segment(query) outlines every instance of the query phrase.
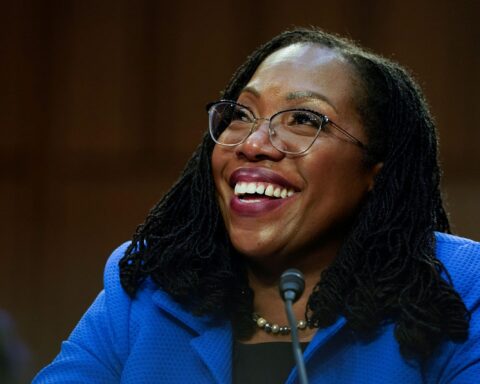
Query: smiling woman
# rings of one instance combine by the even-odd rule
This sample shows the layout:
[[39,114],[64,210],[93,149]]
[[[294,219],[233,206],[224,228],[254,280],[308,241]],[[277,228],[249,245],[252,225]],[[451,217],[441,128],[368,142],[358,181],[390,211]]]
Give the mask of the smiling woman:
[[34,383],[86,382],[91,383],[212,383],[293,383],[298,378],[289,347],[290,331],[277,286],[283,270],[296,267],[305,275],[305,293],[293,306],[310,382],[342,383],[471,383],[480,377],[480,288],[477,277],[480,272],[480,244],[450,235],[448,219],[442,204],[435,127],[420,91],[407,72],[397,65],[346,40],[311,28],[284,32],[253,52],[229,82],[220,101],[208,104],[209,130],[179,180],[150,213],[130,242],[117,249],[110,258],[105,271],[105,288],[77,326],[55,360],[38,375]]

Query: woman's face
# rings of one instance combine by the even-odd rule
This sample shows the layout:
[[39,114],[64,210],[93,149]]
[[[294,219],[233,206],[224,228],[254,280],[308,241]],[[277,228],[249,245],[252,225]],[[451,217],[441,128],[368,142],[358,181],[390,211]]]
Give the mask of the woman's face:
[[[321,257],[322,250],[340,245],[350,222],[368,191],[372,188],[374,176],[380,167],[367,168],[364,162],[362,149],[328,126],[320,134],[313,145],[305,154],[296,156],[286,155],[274,148],[269,141],[268,122],[260,120],[259,125],[246,141],[234,148],[215,146],[212,157],[213,175],[220,207],[226,227],[233,245],[242,254],[259,262],[278,263],[296,265],[295,261],[308,256]],[[350,66],[343,58],[331,50],[318,45],[304,44],[294,44],[273,53],[261,64],[238,98],[238,102],[248,107],[256,116],[269,118],[278,111],[295,108],[305,108],[326,115],[334,122],[366,144],[367,138],[355,106],[355,78]],[[235,195],[235,186],[242,183],[253,190],[261,191],[271,185],[275,189],[286,190],[288,196],[276,198],[260,194]]]

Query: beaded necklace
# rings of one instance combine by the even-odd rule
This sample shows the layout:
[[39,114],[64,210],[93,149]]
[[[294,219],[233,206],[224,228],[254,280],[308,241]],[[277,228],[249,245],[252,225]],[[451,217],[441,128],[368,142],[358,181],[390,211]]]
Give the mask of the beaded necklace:
[[[291,333],[291,327],[287,325],[281,326],[275,323],[271,323],[267,321],[267,320],[256,313],[253,313],[252,318],[258,328],[263,329],[267,333],[278,334],[283,335],[287,335]],[[297,323],[297,329],[302,330],[309,328],[314,328],[307,320],[299,320]]]

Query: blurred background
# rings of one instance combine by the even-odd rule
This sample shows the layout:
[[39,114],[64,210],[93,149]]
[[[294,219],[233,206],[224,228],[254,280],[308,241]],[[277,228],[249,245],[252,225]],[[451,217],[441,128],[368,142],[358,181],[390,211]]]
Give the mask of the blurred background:
[[103,266],[112,249],[129,238],[152,206],[176,179],[206,128],[205,103],[216,99],[235,69],[254,48],[286,28],[313,25],[350,37],[409,68],[423,87],[437,121],[440,134],[441,156],[445,174],[443,184],[455,233],[479,240],[480,150],[479,110],[480,66],[480,1],[417,0],[307,1],[254,0],[194,1],[73,0],[51,1],[0,1],[0,245],[0,306],[13,321],[17,333],[30,352],[29,372],[34,372],[53,358],[75,324],[102,287]]

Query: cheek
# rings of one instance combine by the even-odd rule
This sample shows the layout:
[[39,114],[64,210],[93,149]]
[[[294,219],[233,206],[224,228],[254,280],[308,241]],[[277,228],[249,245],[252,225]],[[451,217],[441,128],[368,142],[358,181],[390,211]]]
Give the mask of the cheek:
[[304,178],[308,184],[316,184],[321,185],[325,188],[333,185],[344,179],[347,174],[352,172],[355,162],[348,155],[342,152],[327,149],[317,151],[310,157],[304,161],[302,168],[304,169]]
[[304,175],[306,181],[311,189],[310,193],[316,195],[313,204],[328,205],[333,211],[335,206],[340,209],[344,209],[348,210],[354,208],[359,205],[369,188],[371,179],[369,170],[365,169],[361,155],[351,151],[337,151],[333,153],[327,153],[326,151],[316,156],[315,160],[309,163]]

